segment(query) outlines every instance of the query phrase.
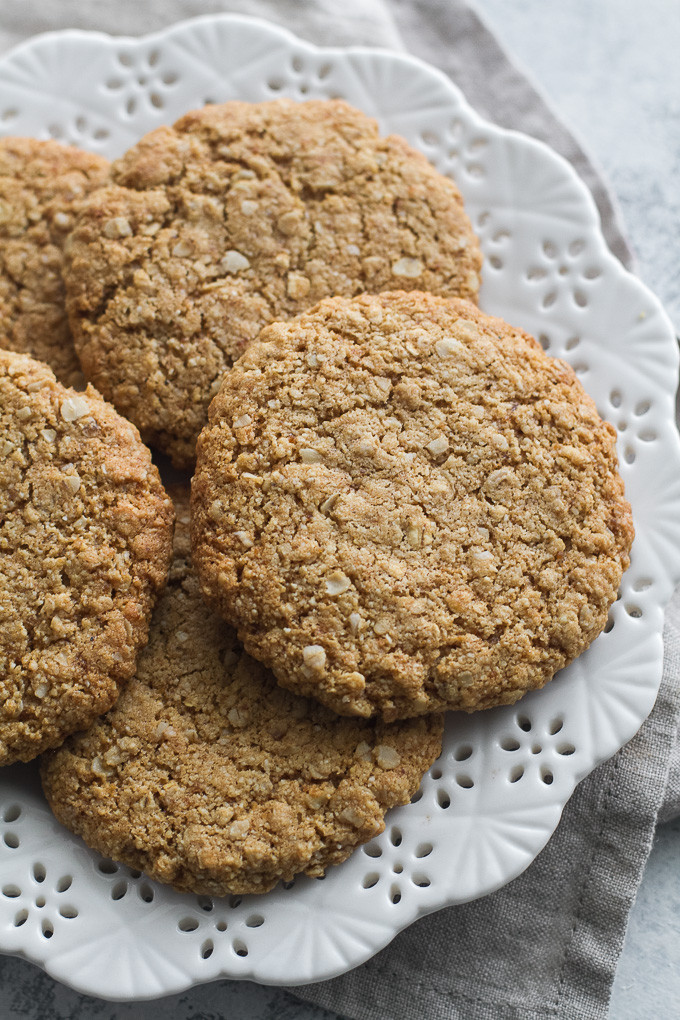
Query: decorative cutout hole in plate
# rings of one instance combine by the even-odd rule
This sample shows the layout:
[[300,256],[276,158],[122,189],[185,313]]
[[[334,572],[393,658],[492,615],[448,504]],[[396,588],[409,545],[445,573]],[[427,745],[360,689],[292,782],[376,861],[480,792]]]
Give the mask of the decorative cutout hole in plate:
[[428,856],[432,853],[433,849],[433,845],[430,843],[421,843],[416,847],[415,852],[415,858],[423,858]]
[[428,888],[431,884],[431,879],[427,876],[421,873],[416,873],[411,876],[411,880],[413,884],[421,888]]
[[154,890],[150,883],[144,882],[139,886],[138,891],[139,895],[143,902],[148,903],[153,903],[155,896]]
[[11,849],[16,849],[20,846],[20,842],[19,838],[16,833],[12,832],[6,832],[3,837],[4,842],[7,847]]
[[465,789],[469,789],[474,787],[474,782],[472,778],[468,774],[462,773],[457,773],[455,777],[457,783],[460,787]]
[[402,836],[401,830],[394,826],[390,831],[390,841],[394,847],[398,847],[401,845],[403,837]]
[[553,784],[554,777],[552,771],[545,767],[541,769],[541,778],[544,784],[549,785]]
[[251,914],[246,919],[245,923],[247,927],[252,928],[256,928],[261,927],[264,923],[264,917],[260,914]]
[[79,911],[75,906],[68,904],[59,906],[59,913],[63,918],[68,919],[73,919],[79,916]]
[[62,893],[66,891],[71,887],[73,880],[72,876],[66,875],[59,878],[56,884],[56,890],[58,893]]
[[112,875],[118,873],[118,866],[113,860],[106,859],[99,862],[97,866],[99,871],[103,874],[108,875]]
[[502,739],[500,745],[503,750],[512,752],[518,750],[520,747],[520,743],[516,738],[507,736]]
[[454,759],[458,762],[466,761],[473,755],[473,747],[468,744],[463,744],[458,746],[457,746],[454,752]]
[[199,926],[199,920],[196,918],[191,916],[187,916],[178,921],[178,928],[181,932],[188,933],[195,931]]
[[248,956],[248,949],[245,943],[241,939],[236,939],[232,944],[232,948],[236,955],[243,958]]
[[485,175],[485,168],[480,164],[475,163],[467,165],[465,169],[468,176],[474,179],[481,180]]
[[120,881],[113,885],[111,892],[111,897],[115,902],[125,897],[128,890],[128,885],[127,881]]
[[203,911],[207,912],[211,912],[214,908],[214,903],[212,898],[206,895],[198,895],[197,898],[197,904]]
[[436,798],[438,806],[443,809],[448,809],[451,803],[451,799],[449,795],[446,791],[442,789],[437,790]]
[[564,721],[561,717],[557,717],[550,721],[549,731],[551,735],[555,735],[563,729]]
[[17,885],[13,884],[7,884],[2,887],[2,895],[8,898],[15,898],[21,896],[21,889]]
[[524,773],[524,766],[518,765],[513,768],[510,772],[509,777],[509,781],[512,783],[516,783],[523,777]]
[[521,714],[516,717],[516,721],[517,725],[522,731],[527,732],[531,731],[532,725],[531,720],[525,715]]
[[363,845],[362,850],[368,856],[372,858],[380,858],[383,852],[381,847],[375,843],[370,843]]
[[440,140],[438,135],[432,131],[427,130],[422,132],[420,136],[421,140],[425,145],[436,146],[440,145]]
[[202,959],[208,959],[212,956],[214,949],[214,945],[212,939],[206,939],[202,944],[200,954]]
[[17,820],[21,814],[21,807],[17,804],[12,804],[6,808],[3,814],[3,821],[6,823],[11,823]]
[[393,885],[390,890],[390,900],[392,904],[396,905],[400,903],[402,897],[400,887],[397,885]]
[[565,756],[572,755],[575,751],[575,746],[570,743],[560,743],[556,749],[558,754]]
[[374,887],[378,882],[380,878],[380,874],[377,872],[370,872],[363,877],[362,884],[363,889],[369,889]]

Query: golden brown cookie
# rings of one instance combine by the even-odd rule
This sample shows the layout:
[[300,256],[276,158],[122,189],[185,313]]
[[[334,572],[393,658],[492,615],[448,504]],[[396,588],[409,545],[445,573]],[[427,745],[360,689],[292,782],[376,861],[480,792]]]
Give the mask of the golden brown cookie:
[[375,121],[342,101],[278,101],[255,104],[233,102],[188,113],[173,126],[151,132],[111,167],[112,186],[93,195],[69,243],[66,276],[69,312],[78,351],[87,377],[138,427],[146,441],[170,454],[177,466],[193,464],[196,437],[207,419],[207,408],[222,374],[268,322],[293,316],[328,295],[416,287],[443,294],[476,298],[481,256],[456,186],[400,137],[380,138]]
[[48,366],[22,355],[0,351],[0,765],[33,758],[113,705],[121,685],[134,671],[137,650],[145,643],[154,599],[166,578],[171,550],[173,509],[137,431],[90,387],[82,394],[59,384]]
[[614,429],[603,422],[569,366],[544,354],[537,341],[464,301],[403,292],[328,299],[291,322],[270,325],[225,377],[199,441],[193,489],[195,561],[205,594],[238,629],[247,651],[272,669],[283,686],[316,697],[339,712],[396,719],[443,708],[471,710],[512,702],[545,682],[583,650],[602,629],[626,567],[633,534],[631,514],[617,470]]
[[154,614],[148,646],[140,656],[138,671],[111,712],[42,760],[43,787],[57,818],[94,848],[181,890],[213,894],[262,892],[300,872],[318,876],[330,865],[346,860],[354,848],[382,831],[386,809],[410,801],[424,772],[441,752],[442,716],[434,716],[393,725],[338,717],[317,703],[282,690],[266,670],[244,653],[233,630],[216,617],[203,602],[197,577],[190,568],[188,495],[185,491],[177,501],[178,522],[170,580]]
[[61,273],[64,241],[74,222],[74,209],[78,201],[105,179],[109,164],[102,157],[51,141],[9,137],[0,139],[0,347],[32,356],[48,363],[63,384],[80,387],[84,382],[73,344],[65,308],[65,296]]

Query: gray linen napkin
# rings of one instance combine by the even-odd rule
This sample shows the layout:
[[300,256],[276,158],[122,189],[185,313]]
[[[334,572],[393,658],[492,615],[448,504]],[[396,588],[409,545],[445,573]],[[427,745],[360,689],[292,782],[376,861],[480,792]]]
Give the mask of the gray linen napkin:
[[[604,1018],[627,918],[651,845],[657,814],[666,819],[680,813],[680,748],[676,742],[680,709],[680,596],[677,592],[666,616],[664,677],[655,710],[632,742],[578,787],[550,844],[522,876],[492,896],[426,917],[405,931],[374,959],[339,979],[294,989],[301,998],[361,1020],[444,1020],[530,1020],[534,1018]],[[43,0],[39,6],[20,0],[3,0],[0,15],[0,53],[35,32],[74,27],[137,35],[198,14],[226,10],[266,17],[321,45],[365,44],[407,49],[448,73],[480,112],[498,123],[538,136],[569,159],[589,186],[599,207],[607,242],[626,266],[632,262],[611,195],[592,162],[527,79],[516,69],[478,17],[462,0],[309,0],[121,0]]]

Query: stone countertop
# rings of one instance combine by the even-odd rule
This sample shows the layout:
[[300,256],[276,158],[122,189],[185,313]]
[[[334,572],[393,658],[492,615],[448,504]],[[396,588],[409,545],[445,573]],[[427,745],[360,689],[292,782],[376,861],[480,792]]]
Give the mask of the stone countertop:
[[[678,251],[680,232],[680,137],[677,118],[680,113],[680,19],[671,0],[573,0],[558,5],[539,0],[476,0],[478,11],[603,168],[620,203],[624,222],[636,255],[638,273],[662,301],[680,333],[680,277]],[[76,995],[24,960],[0,958],[1,1020],[219,1020],[334,1020],[328,1012],[301,1003],[286,991],[225,980],[152,1003],[116,1004]],[[680,1016],[680,868],[680,823],[678,819],[659,828],[630,922],[613,990],[610,1020],[637,1020],[648,1015]]]

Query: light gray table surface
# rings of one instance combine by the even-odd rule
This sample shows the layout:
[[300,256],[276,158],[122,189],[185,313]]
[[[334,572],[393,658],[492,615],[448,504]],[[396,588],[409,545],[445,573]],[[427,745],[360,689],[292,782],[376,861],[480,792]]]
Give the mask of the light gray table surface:
[[[680,3],[670,0],[564,0],[560,4],[537,0],[477,0],[477,9],[601,165],[618,198],[629,238],[636,253],[638,273],[660,299],[680,331]],[[304,1005],[284,990],[223,981],[153,1003],[117,1004],[82,997],[61,986],[26,961],[0,957],[0,1020],[212,1020],[334,1020],[328,1012]],[[613,991],[609,1020],[680,1017],[680,819],[660,827],[630,921]]]

